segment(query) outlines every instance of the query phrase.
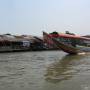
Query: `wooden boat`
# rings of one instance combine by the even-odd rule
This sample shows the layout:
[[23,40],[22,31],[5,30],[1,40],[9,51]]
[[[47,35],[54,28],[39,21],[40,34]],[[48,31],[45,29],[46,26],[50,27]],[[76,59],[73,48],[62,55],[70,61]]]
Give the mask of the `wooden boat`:
[[[89,48],[90,42],[90,38],[87,38],[73,35],[65,35],[67,34],[63,35],[60,35],[60,39],[61,37],[66,40],[67,38],[67,42],[62,42],[64,41],[58,40],[58,39],[53,37],[45,32],[43,32],[43,35],[47,37],[49,37],[47,38],[54,42],[55,45],[56,43],[56,46],[65,52],[71,54],[75,54],[87,52],[90,52],[90,46]],[[69,38],[71,41],[70,40],[68,44],[68,42]]]

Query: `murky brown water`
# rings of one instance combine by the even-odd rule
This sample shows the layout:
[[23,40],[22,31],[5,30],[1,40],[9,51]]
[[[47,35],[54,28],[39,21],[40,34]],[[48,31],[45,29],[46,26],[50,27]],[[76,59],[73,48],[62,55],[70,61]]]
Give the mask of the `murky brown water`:
[[27,52],[9,53],[0,53],[0,90],[90,90],[90,54],[84,55],[76,55],[70,56],[72,55],[67,55],[66,53],[58,51],[43,51],[39,52]]

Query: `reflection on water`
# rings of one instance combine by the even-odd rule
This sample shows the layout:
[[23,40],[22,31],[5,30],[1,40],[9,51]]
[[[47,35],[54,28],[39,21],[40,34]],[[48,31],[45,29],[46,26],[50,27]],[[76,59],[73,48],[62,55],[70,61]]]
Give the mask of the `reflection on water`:
[[0,90],[87,90],[85,89],[90,90],[90,54],[86,55],[67,55],[63,52],[57,51],[43,51],[39,52],[31,52],[7,53],[0,53]]
[[57,61],[59,62],[56,62],[50,65],[47,69],[45,76],[47,81],[54,83],[56,83],[60,82],[64,80],[67,80],[71,78],[75,75],[80,72],[80,65],[81,65],[86,62],[82,60],[85,58],[85,55],[67,55],[65,56],[61,59]]

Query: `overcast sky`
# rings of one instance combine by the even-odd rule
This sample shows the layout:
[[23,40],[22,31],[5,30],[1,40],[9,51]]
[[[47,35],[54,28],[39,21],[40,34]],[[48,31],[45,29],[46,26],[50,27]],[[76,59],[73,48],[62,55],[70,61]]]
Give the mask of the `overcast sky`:
[[67,30],[74,33],[82,35],[89,34],[90,34],[90,0],[0,0],[0,31],[1,35],[3,33],[20,34],[24,34],[41,35],[42,33],[42,31],[50,32],[54,31],[63,32],[67,31]]

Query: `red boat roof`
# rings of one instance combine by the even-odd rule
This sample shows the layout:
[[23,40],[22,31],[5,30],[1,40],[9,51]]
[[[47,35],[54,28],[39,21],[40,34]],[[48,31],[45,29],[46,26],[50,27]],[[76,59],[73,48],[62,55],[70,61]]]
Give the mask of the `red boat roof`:
[[68,38],[81,39],[86,40],[90,40],[90,38],[83,37],[78,35],[74,35],[64,34],[48,34],[52,37],[61,37]]

